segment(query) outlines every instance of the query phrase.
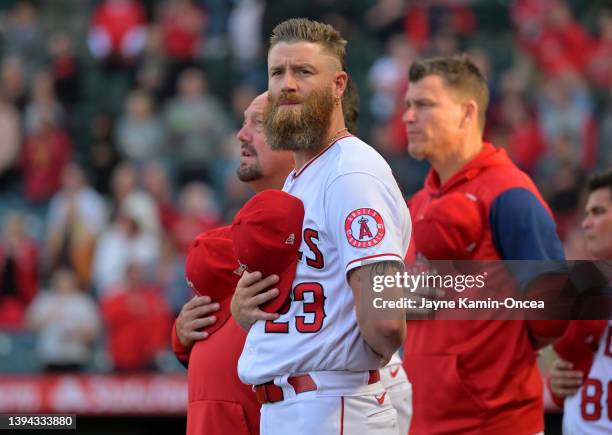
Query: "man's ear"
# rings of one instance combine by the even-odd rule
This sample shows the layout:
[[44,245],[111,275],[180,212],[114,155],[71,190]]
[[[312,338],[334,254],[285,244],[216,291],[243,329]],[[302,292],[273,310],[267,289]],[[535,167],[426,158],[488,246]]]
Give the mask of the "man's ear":
[[348,84],[348,74],[344,71],[339,71],[335,73],[334,82],[334,90],[333,90],[335,98],[341,99],[345,91]]
[[463,113],[460,124],[460,128],[465,128],[478,123],[478,107],[477,103],[473,100],[468,100],[461,104]]

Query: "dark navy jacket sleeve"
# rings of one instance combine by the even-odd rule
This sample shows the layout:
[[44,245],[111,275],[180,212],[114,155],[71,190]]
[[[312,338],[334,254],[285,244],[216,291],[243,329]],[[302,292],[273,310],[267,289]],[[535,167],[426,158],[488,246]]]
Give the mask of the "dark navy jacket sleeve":
[[533,193],[523,188],[513,188],[504,192],[497,197],[492,204],[489,217],[494,243],[503,260],[561,260],[565,259],[562,245],[556,232],[556,226],[554,221],[543,205]]
[[[492,204],[489,216],[493,239],[495,245],[505,263],[506,268],[512,273],[522,289],[526,290],[533,280],[547,274],[565,274],[564,255],[562,245],[557,235],[554,221],[543,205],[533,193],[523,188],[514,188],[504,192],[496,198]],[[512,261],[514,260],[539,260],[537,261]]]

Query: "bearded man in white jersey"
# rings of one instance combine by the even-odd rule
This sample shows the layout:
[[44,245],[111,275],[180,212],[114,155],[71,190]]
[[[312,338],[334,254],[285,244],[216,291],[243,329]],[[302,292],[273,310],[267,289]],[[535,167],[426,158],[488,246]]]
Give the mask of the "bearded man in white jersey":
[[[246,271],[238,284],[232,303],[232,315],[249,334],[238,366],[239,375],[243,382],[252,384],[263,406],[260,429],[262,434],[310,433],[323,434],[398,434],[396,414],[379,381],[379,370],[400,346],[405,335],[405,313],[401,309],[376,316],[370,304],[375,280],[380,276],[393,276],[401,270],[410,238],[410,216],[388,165],[376,151],[347,132],[342,112],[342,97],[347,85],[348,76],[344,69],[346,42],[332,26],[304,19],[290,19],[274,28],[268,55],[269,103],[264,120],[265,133],[272,149],[293,150],[296,168],[287,178],[283,190],[303,200],[305,211],[300,258],[287,302],[279,313],[265,313],[258,306],[279,292],[278,287],[288,286],[276,275],[264,277],[257,271]],[[392,284],[380,295],[386,299],[399,299],[402,291]]]

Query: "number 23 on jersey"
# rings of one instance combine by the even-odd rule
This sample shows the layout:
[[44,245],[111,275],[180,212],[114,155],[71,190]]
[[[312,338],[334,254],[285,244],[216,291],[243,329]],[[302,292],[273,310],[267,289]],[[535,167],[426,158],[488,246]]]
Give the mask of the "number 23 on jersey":
[[[287,298],[285,303],[278,312],[281,315],[287,313],[293,301],[299,302],[303,302],[303,315],[295,316],[295,326],[297,331],[301,333],[316,333],[322,328],[325,317],[325,312],[324,308],[325,300],[324,290],[321,284],[314,282],[305,282],[297,285],[293,290],[292,297]],[[289,321],[277,321],[266,321],[265,328],[266,333],[289,333]],[[307,318],[306,314],[311,315],[310,319]]]

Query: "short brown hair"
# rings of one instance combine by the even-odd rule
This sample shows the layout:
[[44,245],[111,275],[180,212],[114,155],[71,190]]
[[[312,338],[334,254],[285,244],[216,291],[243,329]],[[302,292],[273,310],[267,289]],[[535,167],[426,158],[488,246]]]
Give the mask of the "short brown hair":
[[345,69],[346,47],[347,42],[333,26],[304,18],[291,18],[277,25],[273,31],[270,40],[270,49],[280,42],[310,42],[322,45],[325,50],[340,61],[342,71]]
[[603,188],[609,188],[611,196],[612,194],[612,169],[607,170],[607,171],[594,174],[595,175],[590,176],[587,182],[587,189],[588,193],[592,193],[594,191]]
[[342,108],[346,126],[348,130],[354,133],[356,132],[358,120],[360,112],[360,100],[358,90],[356,85],[349,75],[347,85],[342,97]]
[[409,81],[415,83],[430,75],[436,75],[441,77],[446,85],[456,91],[475,100],[477,102],[479,110],[478,116],[480,130],[484,130],[487,109],[489,101],[489,90],[484,76],[476,65],[468,58],[468,57],[462,56],[436,57],[419,61],[415,61],[411,66],[409,72]]

